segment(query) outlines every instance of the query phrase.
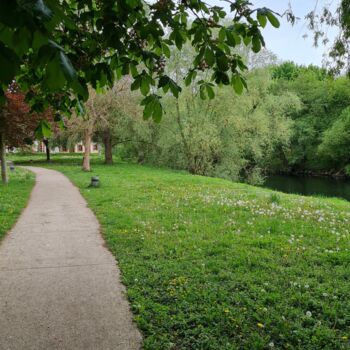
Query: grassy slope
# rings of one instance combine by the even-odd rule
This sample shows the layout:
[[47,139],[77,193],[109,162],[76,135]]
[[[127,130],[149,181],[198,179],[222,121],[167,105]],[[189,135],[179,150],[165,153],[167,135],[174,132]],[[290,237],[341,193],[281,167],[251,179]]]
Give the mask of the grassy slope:
[[27,202],[32,188],[34,184],[34,175],[26,170],[20,169],[17,168],[14,173],[10,173],[10,180],[9,184],[5,186],[0,183],[0,240],[5,234],[14,224],[21,213]]
[[[109,167],[96,165],[93,173],[83,173],[75,166],[57,166],[79,187],[100,220],[108,246],[118,259],[136,320],[145,337],[145,349],[163,350],[168,349],[288,349],[349,349],[350,317],[350,272],[349,235],[350,203],[341,200],[313,198],[280,194],[267,190],[211,178],[190,176],[185,173],[124,164]],[[99,174],[103,186],[98,189],[87,189],[91,174]]]

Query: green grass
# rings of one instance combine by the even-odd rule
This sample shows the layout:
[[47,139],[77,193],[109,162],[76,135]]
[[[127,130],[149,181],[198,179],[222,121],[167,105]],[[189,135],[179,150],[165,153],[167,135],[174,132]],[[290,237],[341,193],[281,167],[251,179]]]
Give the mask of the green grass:
[[28,201],[31,190],[34,184],[34,175],[30,172],[22,169],[16,168],[14,172],[9,174],[10,180],[8,185],[4,185],[0,183],[0,241],[6,233],[14,224],[21,213],[23,209],[26,205]]
[[[46,153],[41,153],[35,152],[37,153],[12,153],[8,155],[8,159],[16,163],[28,165],[34,164],[38,165],[43,164],[43,165],[47,164],[46,157]],[[51,163],[56,164],[65,164],[81,166],[83,157],[83,153],[51,153]],[[94,152],[92,155],[91,153],[91,158],[93,161],[103,163],[103,158]]]
[[[97,163],[92,173],[82,173],[77,166],[55,164],[51,165],[64,173],[77,185],[102,224],[104,236],[108,246],[117,258],[135,319],[144,336],[144,348],[156,350],[227,349],[350,349],[350,250],[349,239],[350,203],[339,199],[326,199],[288,195],[246,185],[210,178],[189,175],[185,173],[127,164],[104,166]],[[101,187],[97,189],[87,188],[91,175],[100,175]]]

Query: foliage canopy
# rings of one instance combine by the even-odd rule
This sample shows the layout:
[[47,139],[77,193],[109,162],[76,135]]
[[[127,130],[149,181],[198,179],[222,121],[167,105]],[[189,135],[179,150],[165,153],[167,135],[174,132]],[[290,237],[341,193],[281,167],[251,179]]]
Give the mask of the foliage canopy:
[[232,85],[237,93],[241,93],[245,85],[245,81],[241,74],[246,68],[240,55],[235,53],[234,48],[242,43],[250,45],[254,52],[258,52],[265,44],[260,29],[269,23],[275,27],[279,27],[279,21],[273,12],[266,8],[253,8],[249,0],[230,1],[230,21],[222,21],[229,16],[222,7],[208,4],[201,0],[185,0],[178,2],[170,0],[161,0],[150,3],[139,0],[112,1],[108,0],[62,0],[58,2],[54,0],[15,0],[0,2],[0,79],[1,87],[0,92],[2,100],[8,84],[15,78],[25,91],[29,89],[27,98],[35,110],[45,110],[49,103],[55,109],[69,113],[73,106],[82,112],[83,108],[82,102],[88,99],[88,85],[97,88],[112,86],[115,80],[125,75],[131,75],[133,79],[132,89],[139,89],[143,95],[144,117],[160,121],[162,114],[161,97],[157,92],[157,87],[178,97],[181,87],[163,72],[166,61],[171,55],[170,47],[176,46],[180,51],[188,40],[195,49],[196,55],[187,72],[186,82],[189,84],[195,78],[198,71],[210,69],[213,73],[208,81],[199,81],[209,96],[213,97],[213,84],[224,85]]

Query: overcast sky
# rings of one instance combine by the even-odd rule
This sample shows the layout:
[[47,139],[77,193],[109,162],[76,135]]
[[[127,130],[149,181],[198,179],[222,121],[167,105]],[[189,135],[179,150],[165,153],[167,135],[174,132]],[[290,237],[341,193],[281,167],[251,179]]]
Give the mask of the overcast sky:
[[[322,65],[323,55],[327,50],[323,47],[315,48],[313,45],[312,34],[308,31],[305,19],[305,15],[315,8],[316,3],[318,3],[318,8],[322,8],[324,4],[332,3],[334,7],[339,0],[290,0],[294,14],[301,19],[293,26],[284,19],[281,20],[281,26],[278,30],[269,25],[262,31],[266,42],[266,47],[277,55],[280,60],[291,60],[301,64],[307,64]],[[279,13],[283,13],[288,7],[289,0],[250,0],[257,7],[267,7]],[[224,2],[216,0],[210,0],[209,3],[214,3],[223,6]],[[309,34],[308,38],[304,39],[303,34]],[[332,33],[329,34],[332,38]]]

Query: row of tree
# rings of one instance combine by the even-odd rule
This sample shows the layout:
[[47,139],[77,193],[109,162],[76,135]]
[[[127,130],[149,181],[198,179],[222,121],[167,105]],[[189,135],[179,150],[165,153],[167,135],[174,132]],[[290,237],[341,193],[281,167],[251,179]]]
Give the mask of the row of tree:
[[[249,89],[241,96],[236,96],[228,86],[217,90],[215,99],[201,99],[209,92],[199,89],[195,83],[187,87],[182,84],[183,91],[179,99],[163,96],[163,104],[166,112],[160,124],[144,121],[139,103],[141,98],[139,94],[130,91],[130,80],[125,78],[104,94],[92,93],[87,105],[86,119],[75,117],[68,122],[66,130],[56,140],[70,144],[84,139],[85,149],[90,149],[89,144],[93,138],[104,144],[106,163],[111,163],[113,153],[123,158],[143,163],[149,163],[181,169],[186,169],[192,173],[247,181],[253,183],[261,182],[265,174],[271,172],[317,173],[344,174],[350,161],[350,136],[348,127],[350,123],[350,82],[346,77],[334,78],[323,69],[314,66],[302,67],[290,62],[277,65],[271,53],[264,51],[258,56],[254,55],[248,62],[252,69],[247,78]],[[181,68],[185,63],[186,55],[180,55],[171,62],[169,75],[180,85],[183,80]],[[88,155],[85,155],[84,170],[90,170]]]
[[[189,48],[180,55],[175,55],[168,68],[168,75],[184,89],[178,98],[165,95],[162,97],[165,114],[160,124],[144,120],[140,102],[142,98],[140,93],[131,91],[132,80],[128,77],[123,78],[110,89],[90,92],[90,97],[86,104],[86,113],[83,117],[76,115],[66,121],[64,129],[56,128],[49,144],[63,146],[69,149],[82,140],[85,147],[83,170],[90,170],[90,147],[92,140],[104,144],[105,162],[110,165],[113,161],[113,155],[142,163],[149,163],[181,169],[186,169],[191,173],[259,183],[267,172],[326,172],[334,174],[344,173],[350,161],[350,136],[348,127],[350,123],[350,82],[345,76],[335,79],[323,69],[314,66],[302,67],[290,62],[279,64],[273,54],[265,50],[258,55],[248,56],[249,49],[241,53],[251,70],[246,77],[250,88],[240,96],[236,95],[229,86],[217,89],[215,99],[208,99],[211,90],[198,88],[196,81],[185,87],[182,68],[193,52]],[[6,123],[2,135],[6,136],[8,146],[22,147],[32,142],[34,138],[44,139],[48,147],[48,140],[38,133],[38,123],[52,122],[54,118],[49,109],[44,113],[30,113],[30,108],[16,84],[12,84],[6,96],[8,101],[6,113],[11,116]],[[203,79],[200,73],[196,79]]]
[[334,78],[328,74],[326,70],[315,67],[300,67],[290,61],[272,69],[272,75],[275,81],[272,93],[283,90],[296,94],[302,102],[301,109],[292,114],[292,134],[287,152],[275,156],[276,162],[273,169],[297,173],[302,172],[315,173],[343,174],[346,167],[350,162],[350,136],[349,132],[350,82],[346,76]]

